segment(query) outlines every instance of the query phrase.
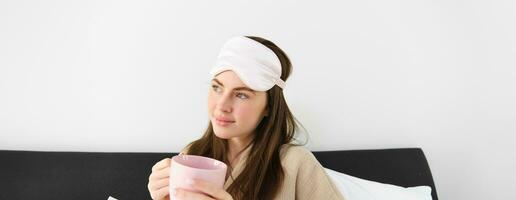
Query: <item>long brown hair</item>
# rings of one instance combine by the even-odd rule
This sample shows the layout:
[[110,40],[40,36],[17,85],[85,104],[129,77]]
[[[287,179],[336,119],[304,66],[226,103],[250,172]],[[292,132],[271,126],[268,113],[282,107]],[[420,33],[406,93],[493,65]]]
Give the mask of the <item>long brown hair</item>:
[[[273,199],[282,185],[284,174],[280,158],[280,149],[283,144],[299,145],[293,143],[296,130],[298,129],[297,121],[294,117],[287,105],[281,88],[276,85],[267,91],[267,103],[268,115],[261,120],[256,129],[254,139],[251,141],[252,147],[249,152],[248,159],[254,161],[252,165],[246,165],[238,176],[227,190],[236,200],[244,200]],[[229,150],[227,140],[219,138],[214,134],[212,124],[208,122],[208,126],[203,136],[199,139],[189,144],[187,154],[194,155],[200,155],[213,158],[222,161],[229,165],[228,154]],[[281,79],[286,81],[292,70],[292,66],[290,61],[286,54],[277,46],[272,42],[263,38],[254,36],[246,36],[270,48],[278,57],[281,63],[282,70]],[[231,170],[227,173],[231,174]]]

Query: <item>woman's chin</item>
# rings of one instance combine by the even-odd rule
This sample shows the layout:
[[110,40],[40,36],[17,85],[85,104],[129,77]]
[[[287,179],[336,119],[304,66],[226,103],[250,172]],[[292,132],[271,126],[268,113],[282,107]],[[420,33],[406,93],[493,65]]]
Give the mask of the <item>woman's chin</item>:
[[212,125],[214,133],[217,137],[224,139],[228,139],[232,137],[233,137],[233,135],[230,130],[232,128],[226,125],[226,127],[220,125],[215,122],[212,121]]
[[214,130],[215,137],[216,135],[219,138],[223,139],[227,139],[231,138],[231,134],[229,134],[224,131],[220,131]]

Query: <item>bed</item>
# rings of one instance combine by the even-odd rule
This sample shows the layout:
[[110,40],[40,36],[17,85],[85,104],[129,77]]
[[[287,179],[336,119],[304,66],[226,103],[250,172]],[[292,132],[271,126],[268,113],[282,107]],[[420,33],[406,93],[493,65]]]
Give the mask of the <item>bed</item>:
[[[107,199],[111,196],[119,200],[150,199],[147,189],[147,183],[151,168],[156,162],[166,157],[171,157],[176,153],[110,152],[68,152],[26,151],[0,150],[0,199],[50,199],[54,200],[59,199]],[[374,181],[407,187],[423,185],[432,186],[432,199],[437,200],[437,194],[430,169],[422,149],[418,148],[401,148],[399,149],[349,150],[335,151],[313,151],[314,154],[324,167],[350,175]]]

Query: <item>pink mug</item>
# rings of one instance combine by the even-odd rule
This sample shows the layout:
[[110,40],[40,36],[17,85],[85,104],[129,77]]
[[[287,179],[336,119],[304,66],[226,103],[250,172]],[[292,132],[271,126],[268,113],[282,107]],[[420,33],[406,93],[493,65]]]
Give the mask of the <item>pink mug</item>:
[[193,155],[180,155],[172,156],[171,161],[169,183],[169,189],[170,195],[176,187],[200,193],[201,192],[191,187],[188,182],[189,179],[199,179],[211,182],[222,189],[224,185],[226,174],[227,168],[226,164],[218,160],[206,157]]

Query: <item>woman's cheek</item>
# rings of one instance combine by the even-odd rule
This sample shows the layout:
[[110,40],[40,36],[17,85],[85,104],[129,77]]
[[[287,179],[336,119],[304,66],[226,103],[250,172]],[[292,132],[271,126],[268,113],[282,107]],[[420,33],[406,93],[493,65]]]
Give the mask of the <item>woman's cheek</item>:
[[211,117],[212,116],[216,103],[215,99],[214,99],[212,94],[210,93],[208,96],[207,105],[208,109],[208,113]]
[[253,111],[247,106],[243,105],[239,105],[234,108],[234,113],[233,113],[235,117],[236,118],[250,120],[248,119],[252,119]]

